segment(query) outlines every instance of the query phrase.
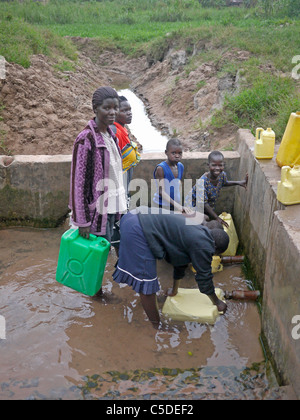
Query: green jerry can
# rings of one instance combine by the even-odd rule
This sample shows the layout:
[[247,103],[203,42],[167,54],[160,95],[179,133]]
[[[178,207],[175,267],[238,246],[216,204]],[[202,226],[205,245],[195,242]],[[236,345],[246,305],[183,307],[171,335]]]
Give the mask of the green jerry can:
[[104,238],[90,234],[89,240],[79,235],[78,229],[70,229],[62,235],[59,253],[56,275],[56,280],[60,283],[77,291],[92,297],[100,290],[106,265],[108,255],[110,247],[110,243]]

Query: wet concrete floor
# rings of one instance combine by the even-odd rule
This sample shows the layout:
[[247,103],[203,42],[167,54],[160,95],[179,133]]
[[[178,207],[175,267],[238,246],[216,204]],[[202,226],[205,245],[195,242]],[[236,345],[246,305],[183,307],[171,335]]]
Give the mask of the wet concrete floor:
[[[60,241],[65,228],[49,229],[13,228],[0,230],[0,315],[6,319],[6,339],[0,339],[0,399],[79,399],[104,398],[153,399],[200,398],[225,399],[229,398],[270,399],[281,398],[279,388],[274,389],[266,374],[264,353],[260,343],[261,321],[256,302],[228,301],[228,312],[212,326],[191,322],[179,322],[164,320],[165,326],[163,330],[156,331],[147,320],[139,301],[139,296],[127,286],[121,287],[113,282],[112,275],[116,258],[114,251],[110,253],[103,282],[104,298],[89,297],[81,294],[56,282],[55,277]],[[240,265],[224,267],[223,271],[215,275],[215,286],[225,290],[247,288],[249,282],[243,277]],[[171,285],[172,269],[166,262],[158,262],[161,290],[158,297],[161,310],[163,303],[163,292]],[[180,287],[196,288],[193,272],[189,270]]]

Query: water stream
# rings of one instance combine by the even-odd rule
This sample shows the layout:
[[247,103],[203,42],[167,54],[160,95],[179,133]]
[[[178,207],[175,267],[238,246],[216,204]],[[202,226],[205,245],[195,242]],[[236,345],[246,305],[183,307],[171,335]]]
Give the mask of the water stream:
[[130,104],[132,109],[132,121],[129,127],[132,133],[143,147],[143,153],[160,152],[164,152],[165,148],[168,138],[160,133],[152,124],[148,116],[147,115],[145,107],[143,103],[135,94],[135,93],[128,89],[124,89],[117,92],[121,95],[125,96]]
[[[264,363],[264,355],[259,340],[261,324],[258,308],[254,302],[228,301],[228,312],[213,326],[191,322],[178,322],[165,320],[165,330],[155,331],[143,312],[138,295],[128,286],[120,286],[111,280],[116,258],[114,251],[110,253],[103,281],[104,297],[98,298],[85,296],[56,282],[55,277],[60,241],[64,228],[44,229],[15,228],[0,230],[0,314],[6,321],[6,339],[0,339],[0,399],[41,399],[54,398],[71,399],[100,398],[152,398],[187,398],[203,396],[210,398],[245,397],[245,383],[240,378],[244,370]],[[248,287],[242,274],[240,266],[230,266],[215,275],[215,285],[225,290]],[[172,275],[171,265],[159,261],[158,268],[161,291],[158,296],[160,311],[164,301],[163,291],[170,287]],[[266,393],[270,387],[264,372],[254,371],[255,377],[248,380],[249,389],[259,389]],[[192,270],[188,270],[186,277],[182,283],[182,287],[196,287]]]

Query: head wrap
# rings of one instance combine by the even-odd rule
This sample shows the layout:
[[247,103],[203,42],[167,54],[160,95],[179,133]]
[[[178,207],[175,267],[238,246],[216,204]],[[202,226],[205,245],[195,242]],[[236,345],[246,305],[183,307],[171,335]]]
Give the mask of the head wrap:
[[110,98],[117,98],[118,100],[118,95],[116,91],[116,90],[109,86],[104,86],[106,87],[101,87],[96,90],[93,95],[92,100],[92,106],[94,111],[98,106],[102,104],[105,99]]

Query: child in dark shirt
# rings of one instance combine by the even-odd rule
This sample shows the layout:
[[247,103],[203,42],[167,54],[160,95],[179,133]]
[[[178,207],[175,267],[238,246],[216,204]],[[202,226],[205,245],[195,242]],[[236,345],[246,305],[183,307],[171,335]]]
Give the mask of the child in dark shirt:
[[217,221],[226,227],[229,225],[215,213],[215,206],[221,190],[224,187],[239,185],[246,189],[248,182],[248,173],[243,181],[228,181],[226,173],[224,170],[225,163],[224,162],[224,157],[222,153],[218,151],[212,151],[208,157],[208,163],[209,171],[202,175],[200,179],[197,180],[196,184],[186,197],[185,200],[185,206],[192,208],[197,208],[197,203],[201,202],[204,203],[204,214],[208,216],[208,219]]

